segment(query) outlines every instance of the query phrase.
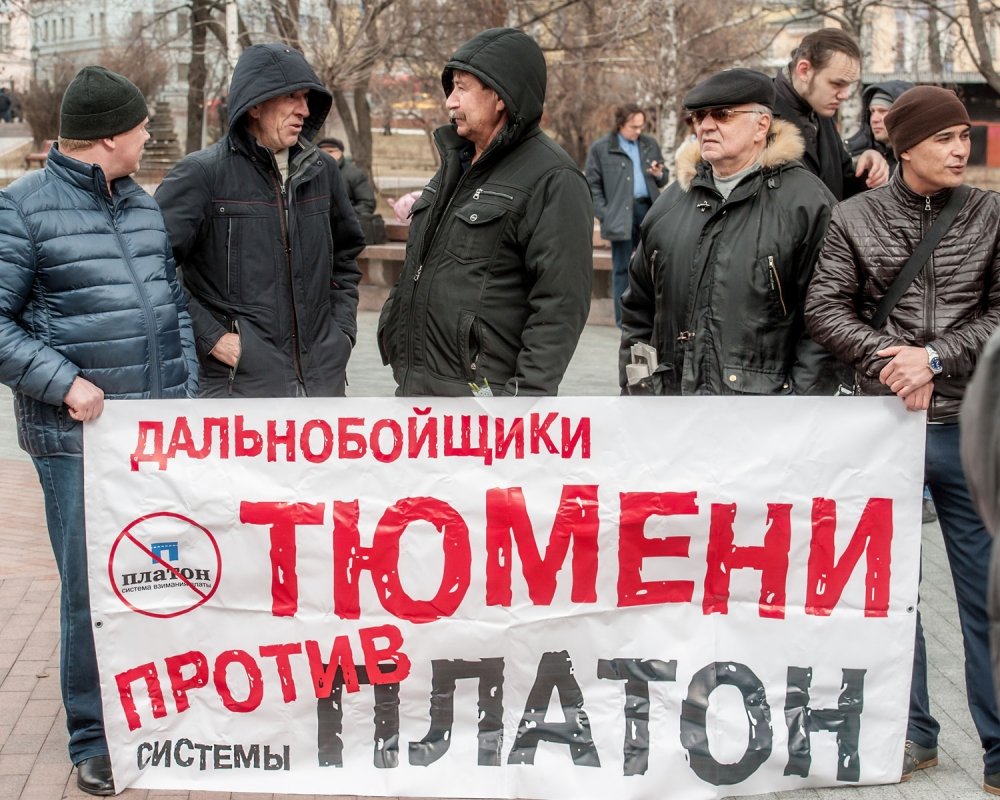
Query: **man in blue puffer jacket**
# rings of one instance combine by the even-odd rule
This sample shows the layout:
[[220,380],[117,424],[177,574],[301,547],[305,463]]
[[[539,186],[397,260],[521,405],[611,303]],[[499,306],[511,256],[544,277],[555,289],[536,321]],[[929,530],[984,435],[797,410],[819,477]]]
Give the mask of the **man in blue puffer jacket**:
[[49,534],[62,581],[61,618],[61,685],[69,733],[69,755],[78,768],[77,786],[92,795],[115,793],[104,729],[88,592],[83,480],[83,424],[101,415],[105,399],[180,398],[196,396],[198,371],[193,332],[161,214],[154,200],[128,176],[136,171],[147,139],[148,108],[140,91],[124,77],[100,67],[84,67],[69,85],[61,105],[60,140],[50,151],[45,168],[25,176],[0,193],[0,380],[14,390],[19,442],[34,462],[43,489]]

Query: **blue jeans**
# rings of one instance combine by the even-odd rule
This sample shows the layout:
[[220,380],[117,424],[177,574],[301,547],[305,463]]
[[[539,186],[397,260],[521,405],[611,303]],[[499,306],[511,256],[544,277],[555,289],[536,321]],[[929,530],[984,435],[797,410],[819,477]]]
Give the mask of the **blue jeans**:
[[[964,645],[966,688],[970,712],[983,747],[986,773],[1000,772],[1000,725],[991,669],[987,604],[987,584],[992,541],[976,511],[966,484],[959,451],[960,428],[958,424],[928,424],[925,460],[925,479],[936,507],[954,584]],[[939,725],[930,712],[927,684],[927,661],[923,631],[918,610],[907,738],[925,747],[937,746]]]
[[51,544],[61,579],[60,630],[60,666],[61,688],[69,735],[69,756],[74,764],[91,757],[108,753],[104,729],[99,680],[89,600],[84,504],[83,457],[66,455],[32,458],[44,493],[47,525]]
[[632,218],[631,239],[611,242],[612,268],[611,280],[616,327],[621,328],[621,298],[629,283],[628,270],[632,254],[640,239],[640,225],[651,206],[650,198],[635,198],[632,204]]

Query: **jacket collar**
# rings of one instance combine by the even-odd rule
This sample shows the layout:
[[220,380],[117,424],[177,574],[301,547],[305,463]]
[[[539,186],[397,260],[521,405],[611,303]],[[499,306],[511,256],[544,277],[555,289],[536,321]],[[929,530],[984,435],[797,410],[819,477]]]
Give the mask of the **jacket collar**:
[[49,153],[45,168],[50,173],[64,181],[106,199],[111,199],[113,190],[114,195],[132,194],[139,186],[129,175],[115,180],[110,191],[107,180],[102,168],[96,164],[88,164],[61,153],[56,142],[52,147]]
[[[774,118],[768,140],[760,158],[761,171],[774,171],[802,157],[804,150],[804,142],[798,128],[792,123]],[[679,150],[676,161],[678,183],[685,192],[689,191],[699,173],[707,175],[710,171],[709,165],[701,159],[699,142],[691,137]]]
[[888,187],[893,198],[905,206],[923,209],[929,201],[931,208],[936,211],[940,210],[947,202],[954,190],[950,188],[943,189],[928,196],[920,194],[912,190],[905,182],[902,176],[902,163],[893,172]]

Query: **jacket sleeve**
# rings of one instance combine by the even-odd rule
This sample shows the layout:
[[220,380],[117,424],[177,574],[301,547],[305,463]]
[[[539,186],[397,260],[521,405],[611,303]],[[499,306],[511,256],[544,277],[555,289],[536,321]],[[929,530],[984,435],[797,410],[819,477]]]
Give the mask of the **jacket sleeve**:
[[[985,295],[982,299],[982,312],[933,339],[927,342],[940,356],[945,375],[949,377],[967,377],[973,374],[981,354],[992,333],[1000,327],[1000,232],[993,225],[983,225],[983,231],[992,229],[994,239],[990,258],[983,263]],[[997,220],[997,215],[983,215],[984,219]],[[997,195],[991,193],[989,197],[997,203]]]
[[[806,203],[796,204],[796,212],[802,221],[803,229],[795,257],[799,278],[799,298],[805,298],[815,273],[815,267],[830,220],[834,198],[821,183],[817,187],[816,198]],[[796,395],[832,395],[836,389],[838,378],[833,357],[811,337],[803,321],[803,334],[798,343],[791,373],[792,384]]]
[[650,344],[652,342],[655,311],[655,288],[651,267],[647,259],[644,243],[640,243],[635,252],[630,263],[628,273],[628,285],[621,299],[622,336],[619,355],[619,384],[624,392],[627,382],[625,367],[631,360],[631,348],[633,344],[640,343]]
[[[974,376],[967,388],[961,410],[961,451],[962,461],[970,492],[985,525],[994,536],[1000,531],[1000,416],[996,411],[996,401],[1000,393],[1000,331],[992,336],[985,348]],[[1000,557],[1000,551],[996,551],[993,558]]]
[[60,405],[73,382],[81,372],[79,368],[60,353],[29,334],[21,325],[20,315],[29,297],[35,289],[37,265],[35,260],[33,242],[18,208],[6,198],[0,196],[0,381],[14,390],[51,405]]
[[586,162],[585,173],[593,204],[594,214],[598,220],[603,221],[607,205],[607,201],[604,192],[603,176],[599,151],[600,147],[600,140],[592,145],[588,153]]
[[898,343],[893,338],[875,330],[869,323],[861,319],[857,311],[857,302],[861,289],[859,282],[859,270],[855,263],[854,249],[841,204],[833,209],[829,228],[806,296],[805,313],[806,326],[813,339],[837,358],[865,376],[875,377],[888,360],[874,355],[878,351]]
[[188,378],[186,386],[186,397],[191,398],[196,398],[198,394],[199,378],[199,363],[197,354],[192,320],[188,307],[187,298],[177,278],[175,261],[168,242],[165,254],[166,273],[168,283],[178,314],[178,323],[183,355],[188,371]]
[[521,240],[525,242],[525,266],[529,288],[527,298],[529,312],[521,335],[521,349],[516,360],[514,377],[509,380],[503,390],[506,395],[555,395],[580,337],[590,309],[593,262],[592,233],[593,208],[582,174],[574,168],[561,167],[550,172],[530,198],[521,226],[525,226]]
[[359,296],[358,286],[361,276],[356,258],[365,246],[364,236],[349,198],[346,186],[340,171],[330,159],[329,169],[331,192],[330,208],[332,233],[334,249],[334,258],[330,280],[330,303],[334,320],[349,338],[352,344],[356,341],[357,329],[357,312]]
[[[190,260],[191,254],[200,246],[204,226],[209,217],[209,209],[211,198],[211,186],[209,177],[202,162],[187,158],[179,162],[166,176],[153,195],[163,214],[173,253],[180,282],[183,286],[185,269],[196,269]],[[227,331],[190,291],[186,291],[188,302],[188,307],[198,351],[206,357]]]

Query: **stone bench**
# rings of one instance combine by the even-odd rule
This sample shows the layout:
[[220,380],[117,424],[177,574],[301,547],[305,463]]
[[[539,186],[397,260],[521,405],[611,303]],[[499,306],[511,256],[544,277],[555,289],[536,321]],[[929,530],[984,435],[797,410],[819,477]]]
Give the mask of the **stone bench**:
[[[406,239],[409,223],[386,219],[385,224],[388,242],[367,246],[357,258],[362,274],[360,289],[360,309],[365,310],[379,310],[384,303],[389,291],[399,278],[405,256]],[[614,325],[610,286],[611,260],[610,246],[601,239],[595,225],[593,261],[594,272],[591,309],[587,324]]]

